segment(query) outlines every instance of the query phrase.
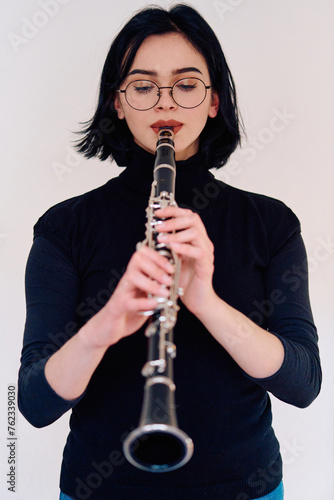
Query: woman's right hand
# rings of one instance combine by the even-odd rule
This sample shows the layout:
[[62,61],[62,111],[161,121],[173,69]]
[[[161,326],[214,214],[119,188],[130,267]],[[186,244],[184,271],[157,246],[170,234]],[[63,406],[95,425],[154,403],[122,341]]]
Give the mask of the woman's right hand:
[[148,295],[157,296],[168,296],[174,270],[168,260],[153,249],[143,245],[132,256],[125,272],[111,297],[105,306],[88,321],[80,330],[49,358],[45,366],[45,376],[52,389],[61,397],[67,400],[74,400],[83,394],[96,368],[99,364],[109,346],[114,344],[124,337],[129,336],[143,326],[147,317],[140,313],[156,309],[157,302],[155,298],[148,298]]
[[173,279],[174,268],[166,258],[146,245],[142,245],[133,254],[123,275],[111,297],[105,306],[89,321],[95,321],[94,337],[89,339],[94,347],[107,347],[118,342],[122,338],[130,335],[142,327],[147,319],[143,312],[156,309],[157,300],[148,296],[169,296],[169,287],[172,283]]

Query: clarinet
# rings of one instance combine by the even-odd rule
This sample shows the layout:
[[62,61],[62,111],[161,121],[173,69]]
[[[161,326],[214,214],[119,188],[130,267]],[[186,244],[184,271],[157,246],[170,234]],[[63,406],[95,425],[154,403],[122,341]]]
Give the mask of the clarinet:
[[178,428],[174,397],[175,387],[173,380],[173,360],[176,355],[176,347],[173,341],[173,330],[177,317],[178,306],[177,301],[182,292],[178,287],[178,282],[180,271],[180,262],[176,254],[168,245],[158,242],[155,227],[161,220],[154,214],[155,210],[169,206],[177,206],[174,198],[176,170],[175,161],[174,137],[172,129],[165,127],[160,129],[157,143],[153,179],[148,207],[146,211],[147,217],[145,240],[137,245],[147,245],[156,250],[170,261],[174,267],[175,271],[169,298],[157,297],[158,306],[152,311],[147,311],[142,314],[149,316],[145,334],[148,339],[148,358],[142,370],[142,374],[146,379],[144,390],[144,396],[139,425],[128,435],[123,444],[124,455],[131,464],[142,470],[150,472],[168,472],[179,468],[187,463],[193,454],[193,443],[191,438],[183,431]]

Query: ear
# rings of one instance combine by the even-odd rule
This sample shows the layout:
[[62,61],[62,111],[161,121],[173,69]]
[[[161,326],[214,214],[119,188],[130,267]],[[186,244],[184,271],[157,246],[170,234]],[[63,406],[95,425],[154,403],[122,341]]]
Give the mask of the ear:
[[208,116],[212,118],[216,117],[217,114],[219,109],[219,100],[218,93],[215,91],[213,91],[212,94],[211,104],[209,109]]
[[121,102],[120,98],[120,94],[117,92],[116,96],[114,100],[114,107],[117,112],[118,118],[120,119],[124,119],[125,117],[125,116]]

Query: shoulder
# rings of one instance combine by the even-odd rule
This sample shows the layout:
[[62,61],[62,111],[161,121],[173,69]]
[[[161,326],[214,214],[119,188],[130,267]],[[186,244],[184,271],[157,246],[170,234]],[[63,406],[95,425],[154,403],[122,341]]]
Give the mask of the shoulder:
[[281,200],[262,194],[248,191],[233,187],[217,180],[217,182],[221,189],[221,198],[226,211],[229,213],[229,219],[231,223],[238,225],[241,230],[251,235],[253,231],[254,236],[261,234],[267,241],[273,251],[295,234],[299,234],[301,231],[300,221],[294,212]]
[[244,199],[246,203],[250,204],[252,206],[258,210],[264,218],[268,217],[289,218],[297,220],[297,218],[293,211],[282,200],[262,194],[248,191],[244,191],[237,188],[231,187],[232,195],[240,199]]
[[249,215],[254,214],[252,215],[258,214],[258,216],[262,218],[265,223],[268,223],[281,220],[294,225],[299,225],[299,220],[293,211],[282,201],[278,199],[262,194],[244,190],[226,184],[216,179],[217,182],[221,189],[221,192],[223,196],[234,209],[239,208],[237,211],[246,209],[250,210]]
[[93,190],[57,203],[48,209],[38,220],[35,226],[36,230],[42,225],[57,223],[64,221],[68,216],[71,220],[74,215],[87,210],[92,205],[96,205],[96,201],[101,201],[110,182],[110,180],[108,183]]
[[107,201],[110,200],[117,191],[117,178],[109,180],[106,184],[81,195],[76,196],[58,203],[47,210],[38,220],[34,226],[34,236],[42,235],[57,242],[69,239],[73,233],[89,228],[97,219],[102,218],[106,208]]

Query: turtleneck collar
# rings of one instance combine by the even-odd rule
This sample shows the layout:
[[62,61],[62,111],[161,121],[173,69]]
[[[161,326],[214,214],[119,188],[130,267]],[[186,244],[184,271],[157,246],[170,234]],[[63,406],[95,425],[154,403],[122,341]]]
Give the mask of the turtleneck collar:
[[[191,201],[197,193],[203,189],[206,183],[214,181],[214,176],[208,171],[202,167],[201,157],[200,153],[198,153],[186,160],[176,162],[176,174],[175,199],[178,204],[183,203],[192,204]],[[120,174],[119,179],[133,190],[144,195],[149,196],[153,179],[153,172],[155,156],[134,143],[132,156],[131,160],[125,170]]]

